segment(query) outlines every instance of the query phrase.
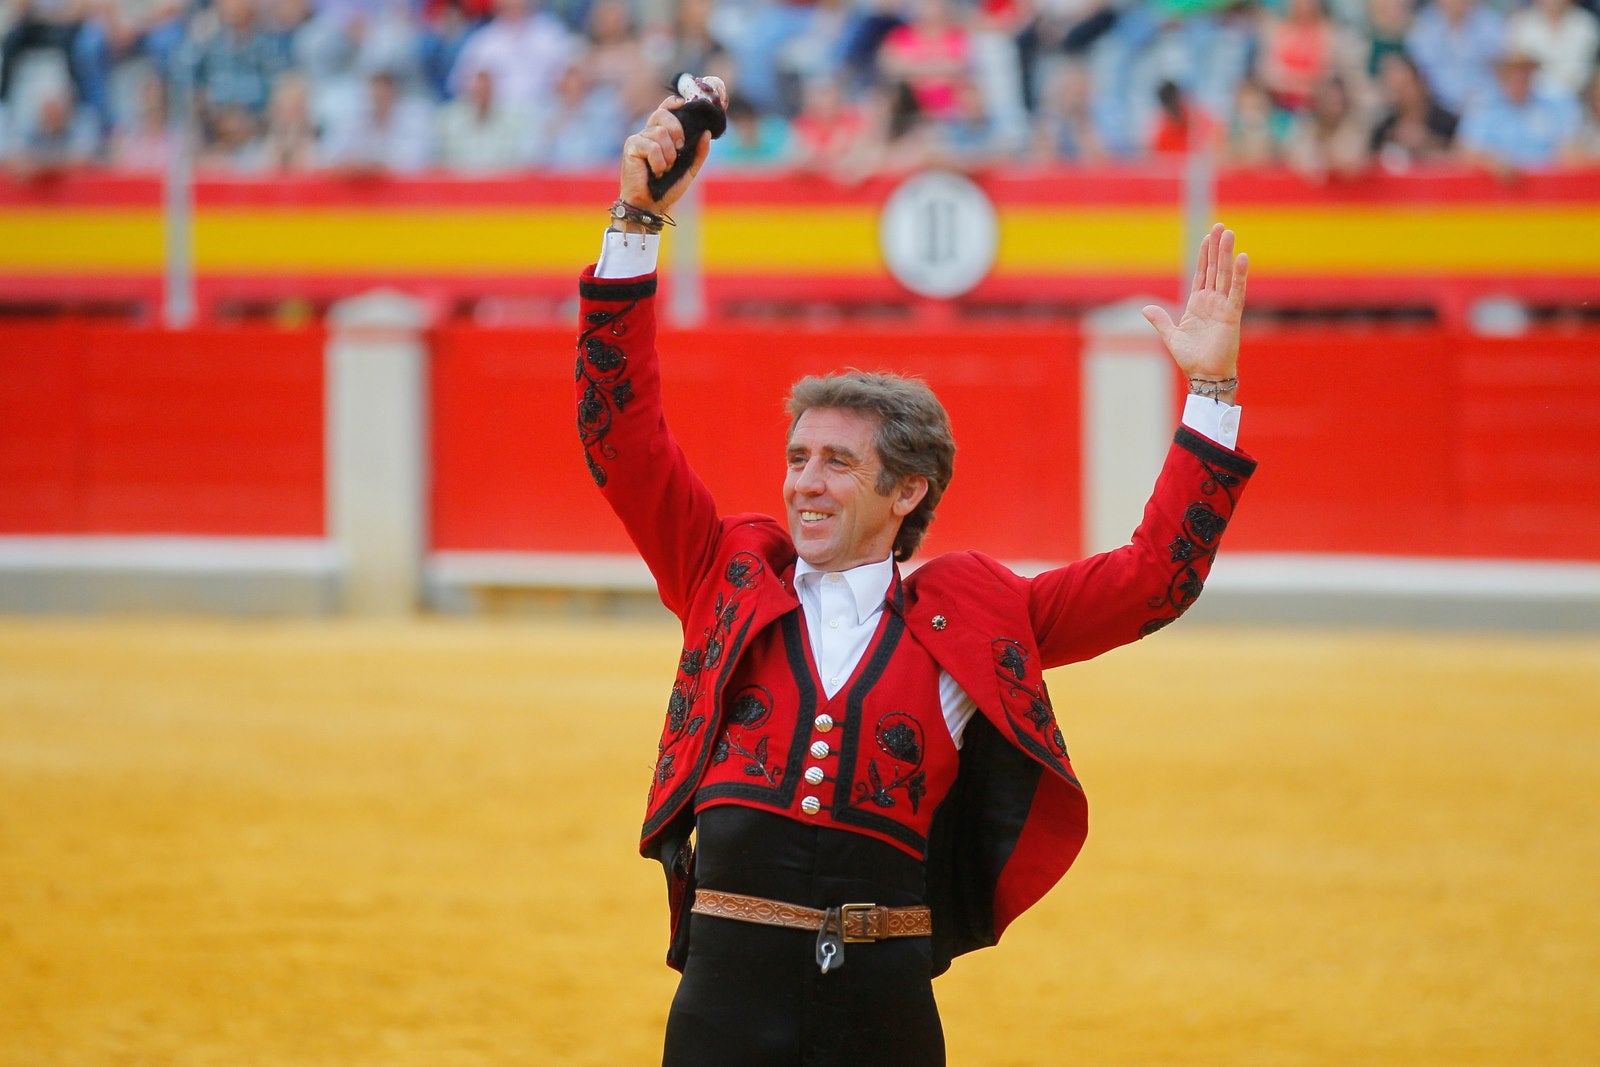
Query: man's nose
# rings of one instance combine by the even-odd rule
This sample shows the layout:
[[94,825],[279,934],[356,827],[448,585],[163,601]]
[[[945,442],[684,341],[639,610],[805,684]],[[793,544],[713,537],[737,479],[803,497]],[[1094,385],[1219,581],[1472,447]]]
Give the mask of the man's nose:
[[813,459],[806,462],[799,473],[796,482],[796,490],[808,495],[814,495],[823,491],[824,485],[821,473],[820,459]]

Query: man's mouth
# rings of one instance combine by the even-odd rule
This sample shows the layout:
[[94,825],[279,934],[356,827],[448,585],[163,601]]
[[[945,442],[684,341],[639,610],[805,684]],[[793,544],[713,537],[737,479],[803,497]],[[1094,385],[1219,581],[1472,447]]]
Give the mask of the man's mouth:
[[827,514],[819,512],[802,510],[798,513],[802,522],[811,522],[820,521],[828,517]]

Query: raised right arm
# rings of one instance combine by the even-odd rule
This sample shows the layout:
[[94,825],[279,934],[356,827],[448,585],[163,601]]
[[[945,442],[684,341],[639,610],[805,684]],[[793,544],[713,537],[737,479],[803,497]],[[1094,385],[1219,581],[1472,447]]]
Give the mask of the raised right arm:
[[[645,227],[624,220],[608,232],[600,269],[589,268],[580,279],[581,314],[576,363],[577,424],[589,472],[622,522],[656,580],[663,603],[681,617],[686,613],[696,584],[707,567],[720,529],[711,493],[689,465],[667,425],[661,399],[659,357],[656,349],[655,276],[653,270],[630,277],[605,277],[608,256],[629,239],[637,253]],[[709,148],[709,137],[695,147],[696,160],[684,177],[658,201],[648,195],[647,176],[670,167],[682,142],[682,129],[672,112],[683,100],[671,96],[651,116],[644,130],[629,137],[623,147],[619,200],[648,214],[663,215],[692,182]]]

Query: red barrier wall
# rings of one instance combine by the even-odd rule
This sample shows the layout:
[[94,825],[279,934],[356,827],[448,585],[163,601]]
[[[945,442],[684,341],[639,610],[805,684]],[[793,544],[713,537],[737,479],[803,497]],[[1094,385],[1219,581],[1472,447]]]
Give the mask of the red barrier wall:
[[1241,443],[1264,461],[1231,535],[1231,548],[1242,550],[1537,559],[1600,560],[1600,332],[1538,333],[1515,339],[1484,338],[1446,330],[1252,333],[1246,343]]
[[[1442,329],[1408,331],[1251,331],[1246,342],[1243,443],[1263,464],[1230,537],[1234,550],[1600,561],[1600,330],[1491,340]],[[41,326],[0,325],[0,534],[160,533],[321,536],[324,532],[322,333],[316,330],[216,329],[179,333],[66,323]],[[686,449],[727,510],[777,510],[785,388],[803,372],[850,365],[919,372],[947,399],[960,443],[956,483],[929,538],[930,551],[977,546],[1007,558],[1067,558],[1080,552],[1079,339],[1071,330],[824,331],[720,328],[671,332],[663,339],[669,412]],[[572,330],[488,331],[446,326],[432,334],[431,542],[436,549],[628,552],[630,548],[585,473],[573,427]]]
[[[710,329],[663,336],[664,386],[670,419],[686,451],[726,511],[779,511],[787,386],[803,374],[850,366],[921,374],[948,405],[959,444],[956,484],[928,538],[930,551],[975,546],[1009,558],[1065,558],[1077,553],[1080,539],[1078,339],[1071,330],[953,331],[936,332]],[[450,550],[632,551],[586,473],[574,428],[573,331],[494,331],[448,328],[437,332],[432,380],[435,421],[432,515],[434,548]]]
[[318,330],[212,329],[178,332],[61,322],[37,325],[0,325],[0,534],[153,534],[322,536],[324,529],[322,332]]

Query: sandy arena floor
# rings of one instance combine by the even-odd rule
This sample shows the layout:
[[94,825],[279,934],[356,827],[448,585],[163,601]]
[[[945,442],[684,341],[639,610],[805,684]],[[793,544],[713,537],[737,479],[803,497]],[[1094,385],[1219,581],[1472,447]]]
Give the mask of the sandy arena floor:
[[[660,963],[666,922],[658,868],[634,857],[636,828],[677,643],[669,624],[439,620],[405,623],[0,620],[0,1065],[642,1065],[654,1062],[675,976]],[[1089,845],[1069,878],[996,949],[965,958],[937,983],[954,1066],[1180,1064],[1599,1064],[1600,1045],[1600,640],[1180,629],[1052,677],[1052,688],[1094,811]]]

